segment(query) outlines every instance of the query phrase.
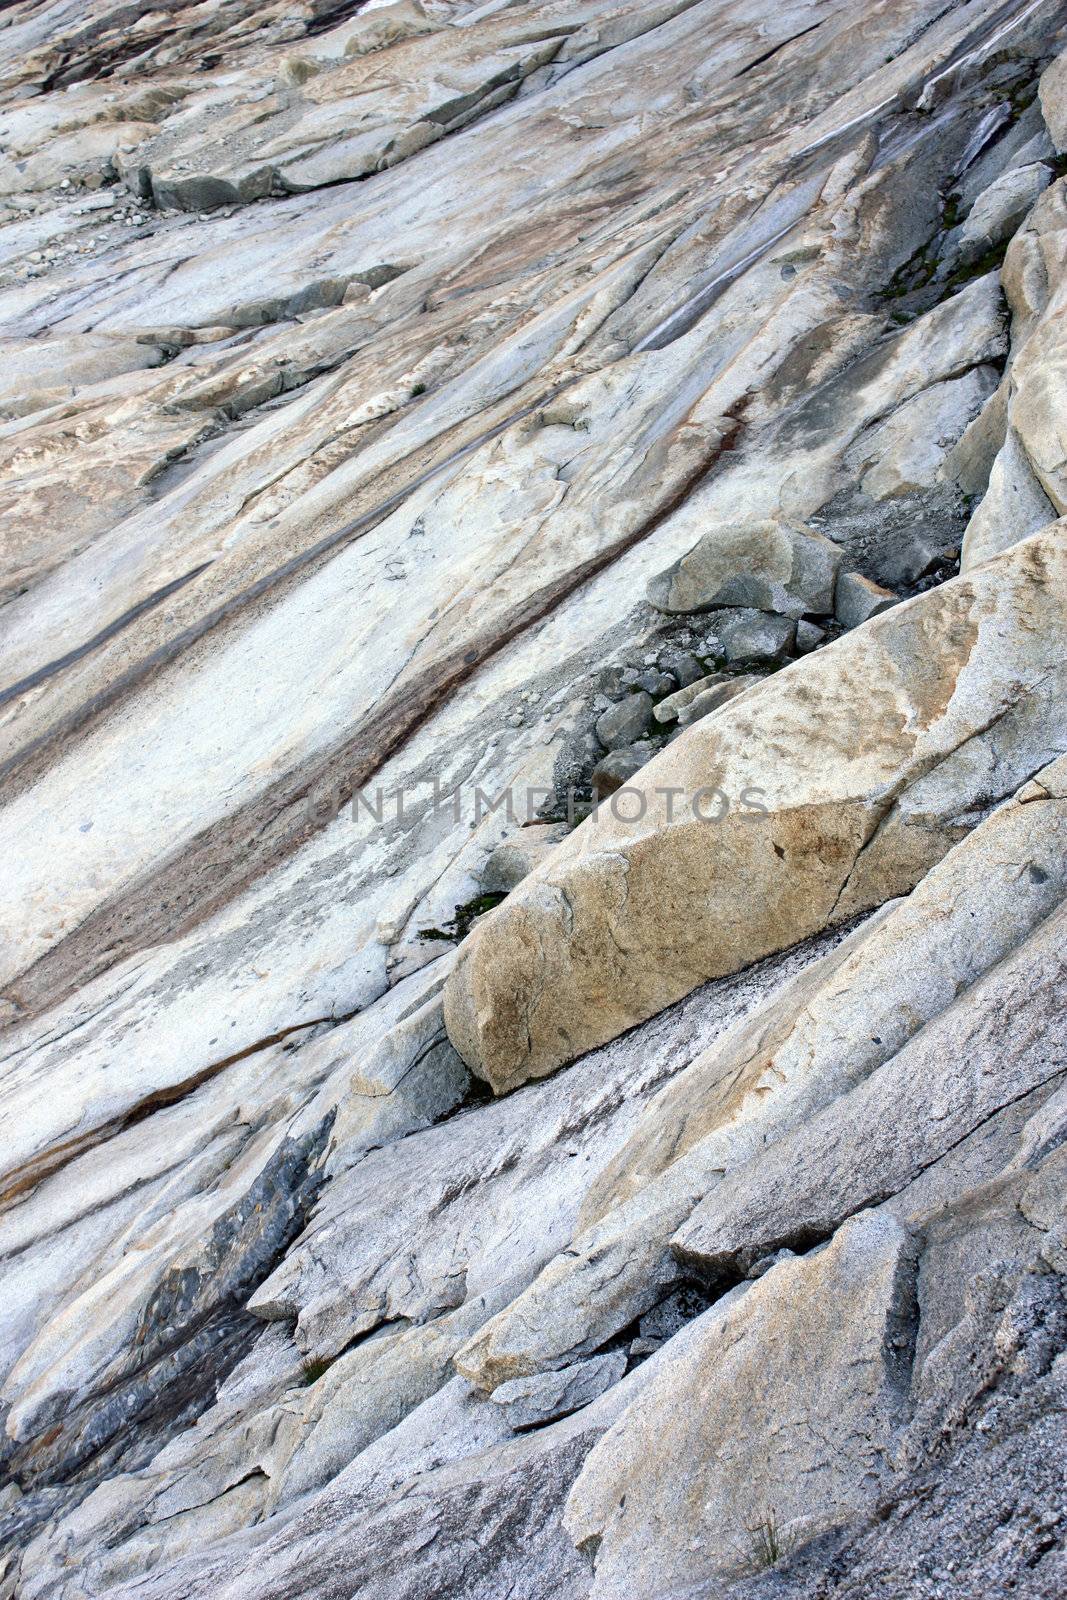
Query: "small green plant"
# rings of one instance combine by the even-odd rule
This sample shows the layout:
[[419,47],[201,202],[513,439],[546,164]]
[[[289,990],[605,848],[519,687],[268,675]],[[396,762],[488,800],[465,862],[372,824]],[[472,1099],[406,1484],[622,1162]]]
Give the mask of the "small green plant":
[[476,919],[495,907],[505,898],[504,893],[484,893],[456,909],[453,919],[442,928],[429,928],[421,930],[418,935],[419,939],[458,942],[463,939]]
[[958,225],[961,219],[961,197],[958,191],[952,191],[944,201],[942,213],[942,230],[947,231],[953,229]]
[[776,1566],[786,1551],[778,1527],[775,1513],[772,1509],[764,1514],[754,1525],[747,1526],[751,1551],[751,1562],[753,1570],[762,1571]]
[[303,1363],[302,1371],[305,1385],[311,1386],[328,1370],[332,1363],[328,1358],[308,1358]]
[[415,384],[412,388],[411,393],[412,398],[417,397],[426,392],[426,385],[420,382]]

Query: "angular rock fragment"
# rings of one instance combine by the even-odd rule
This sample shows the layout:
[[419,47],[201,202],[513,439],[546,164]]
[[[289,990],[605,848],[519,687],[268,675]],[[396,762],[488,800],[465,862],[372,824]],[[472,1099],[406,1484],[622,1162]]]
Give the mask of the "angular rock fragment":
[[898,597],[889,590],[856,572],[841,574],[838,582],[835,609],[836,618],[844,628],[851,629],[860,626],[872,617],[880,614],[896,604]]
[[591,1358],[566,1368],[512,1381],[499,1386],[492,1395],[492,1402],[500,1407],[509,1425],[517,1431],[542,1425],[578,1410],[589,1404],[622,1378],[626,1367],[626,1356],[622,1351]]
[[[885,565],[884,574],[891,592],[898,586],[910,587],[941,569],[942,576],[947,575],[944,569],[958,560],[960,551],[954,547],[944,548],[941,540],[918,533],[903,545]],[[1051,512],[1031,530],[1047,524]]]
[[842,559],[839,548],[817,531],[769,521],[712,528],[682,560],[650,581],[647,592],[650,603],[668,614],[706,611],[725,606],[746,607],[797,617],[806,613],[827,614],[832,611],[835,578]]
[[678,682],[673,674],[653,668],[649,668],[637,677],[636,686],[656,697],[668,696],[678,688]]
[[724,619],[720,631],[725,658],[731,666],[740,667],[775,664],[785,660],[793,648],[796,634],[796,623],[789,618],[774,614],[741,611]]
[[550,852],[565,836],[567,830],[565,824],[532,824],[522,828],[495,848],[489,856],[481,873],[482,889],[489,893],[510,893]]
[[819,646],[824,640],[826,636],[825,631],[816,624],[803,619],[797,623],[795,646],[798,654],[807,654]]
[[649,730],[653,719],[653,703],[651,695],[644,689],[626,696],[601,715],[596,724],[596,735],[603,747],[610,751],[618,750],[633,743]]
[[684,728],[701,719],[763,680],[759,675],[742,674],[728,678],[724,682],[702,691],[680,710],[677,719],[679,726]]
[[687,688],[705,676],[705,669],[699,660],[691,652],[683,651],[676,654],[669,654],[663,658],[663,667],[675,677],[681,689]]
[[709,674],[702,674],[661,701],[654,708],[654,717],[657,722],[664,724],[678,720],[682,711],[686,708],[700,695],[729,682],[729,674],[721,672],[714,672]]
[[593,767],[591,782],[594,795],[605,799],[626,784],[655,754],[655,746],[645,739],[636,743],[611,752]]

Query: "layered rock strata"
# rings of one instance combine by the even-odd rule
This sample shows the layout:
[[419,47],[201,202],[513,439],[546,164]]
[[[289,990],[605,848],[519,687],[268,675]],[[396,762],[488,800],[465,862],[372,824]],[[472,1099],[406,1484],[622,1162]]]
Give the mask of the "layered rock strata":
[[227,1],[13,0],[0,11],[0,492],[7,532],[0,617],[0,1027],[0,1600],[335,1599],[802,1600],[1059,1595],[1067,1584],[1062,1480],[1067,1338],[1067,1027],[1065,1021],[1067,522],[1063,389],[1067,255],[1067,33],[1054,0],[517,0]]

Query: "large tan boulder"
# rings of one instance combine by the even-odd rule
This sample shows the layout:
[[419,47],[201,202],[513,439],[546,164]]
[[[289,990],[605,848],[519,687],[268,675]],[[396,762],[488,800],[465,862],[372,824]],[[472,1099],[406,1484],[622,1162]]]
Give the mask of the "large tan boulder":
[[737,1166],[816,1114],[825,1104],[859,1084],[1023,941],[1067,894],[1067,757],[1062,757],[1024,786],[948,854],[905,899],[887,904],[820,960],[807,965],[768,1002],[704,1050],[649,1103],[629,1139],[593,1182],[582,1208],[581,1225],[592,1225],[713,1134],[719,1142],[706,1164],[708,1172]]
[[[1049,1051],[1031,1048],[1038,1031],[1022,1016],[1022,998],[1035,990],[1037,1011],[1054,1006],[1055,978],[1039,976],[1034,934],[1041,927],[1044,946],[1067,893],[1067,756],[1032,778],[946,855],[906,897],[883,906],[827,953],[809,963],[678,1072],[642,1110],[628,1139],[594,1177],[585,1193],[574,1234],[523,1293],[484,1325],[455,1357],[457,1370],[480,1389],[570,1363],[601,1347],[661,1298],[683,1274],[668,1241],[689,1236],[692,1215],[732,1218],[732,1236],[768,1255],[768,1244],[804,1238],[804,1218],[834,1206],[827,1233],[855,1206],[855,1183],[862,1183],[864,1202],[883,1192],[877,1180],[887,1161],[916,1150],[940,1152],[1001,1105],[1013,1104],[1048,1075]],[[1019,997],[1020,1019],[998,1015],[1006,972]],[[885,1133],[873,1138],[870,1117],[855,1114],[866,1103],[882,1107]],[[804,1168],[782,1149],[817,1150]],[[977,1059],[976,1039],[985,1030],[984,1064]],[[864,1085],[877,1078],[872,1101]],[[840,1204],[842,1185],[852,1203]]]
[[445,990],[448,1037],[470,1067],[499,1093],[546,1074],[664,1008],[707,979],[727,973],[910,889],[981,814],[1062,749],[1062,679],[1067,670],[1067,526],[1054,523],[986,564],[881,616],[696,723],[565,841],[469,937]]

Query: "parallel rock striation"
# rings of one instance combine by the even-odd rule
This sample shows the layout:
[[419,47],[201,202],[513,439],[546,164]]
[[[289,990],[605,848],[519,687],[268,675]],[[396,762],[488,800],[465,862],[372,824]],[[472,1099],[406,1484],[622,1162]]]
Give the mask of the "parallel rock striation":
[[0,835],[6,896],[0,936],[0,1600],[426,1600],[898,1600],[899,1594],[1048,1600],[1067,1586],[1062,1468],[1067,1397],[1067,1049],[1063,1011],[1067,857],[1067,446],[1063,421],[1067,32],[1056,0],[461,0],[14,1],[0,7],[0,435]]

